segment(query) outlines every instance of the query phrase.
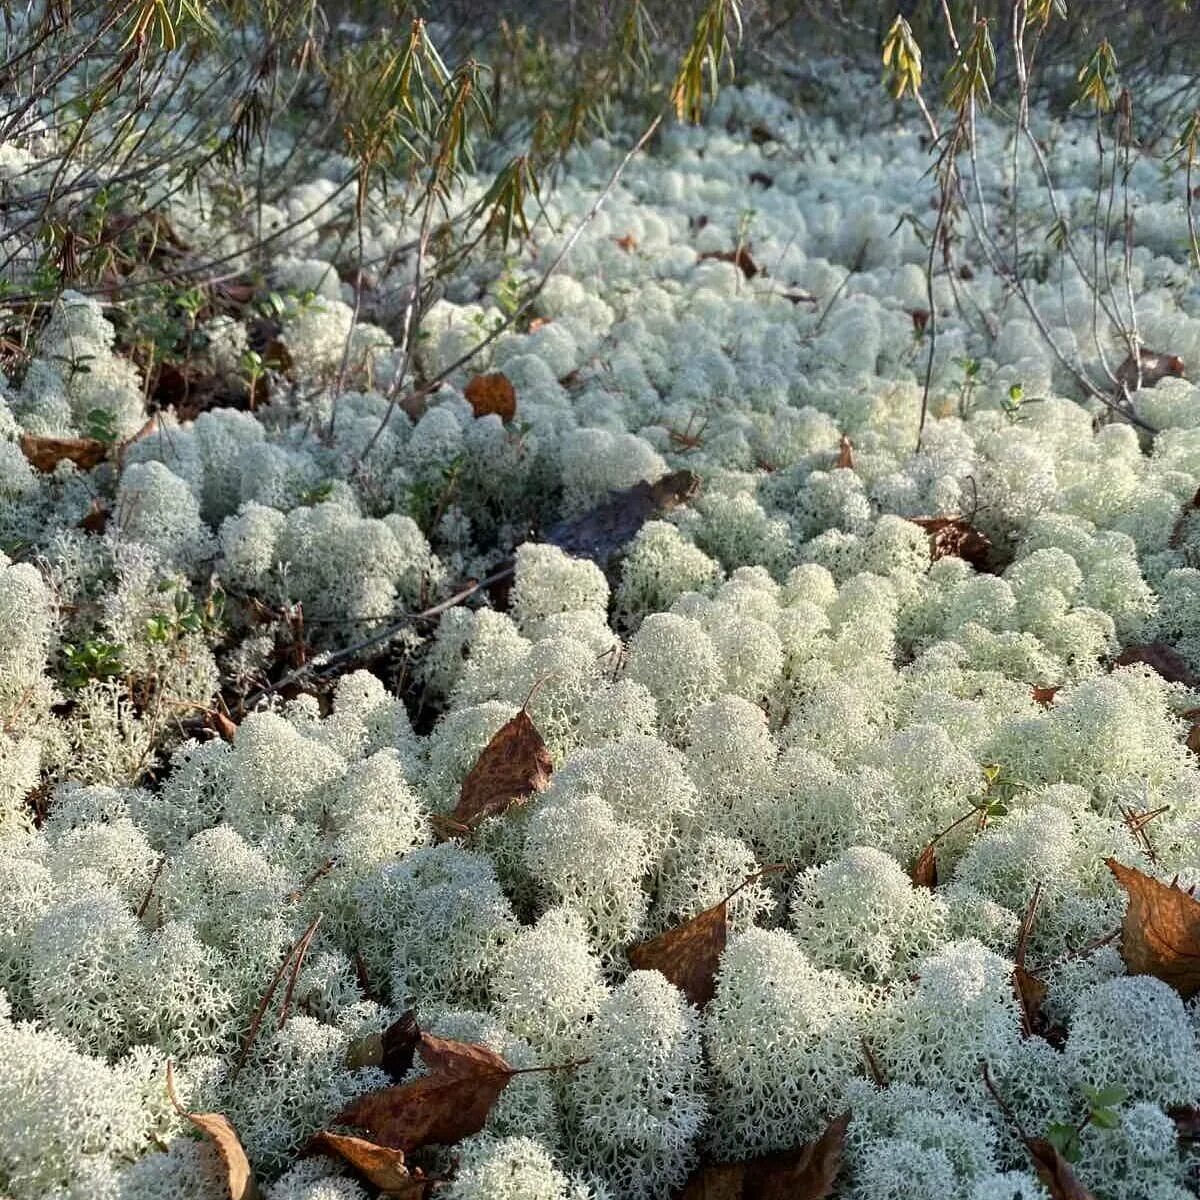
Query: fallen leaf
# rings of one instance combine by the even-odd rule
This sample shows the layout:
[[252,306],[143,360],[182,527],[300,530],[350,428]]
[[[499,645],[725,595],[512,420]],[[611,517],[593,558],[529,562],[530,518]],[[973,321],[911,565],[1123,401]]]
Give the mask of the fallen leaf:
[[1185,744],[1189,750],[1200,756],[1200,721],[1194,721],[1190,727],[1187,735]]
[[836,468],[853,470],[855,465],[853,441],[844,433],[840,439],[838,457],[836,463]]
[[235,741],[238,728],[237,724],[227,715],[217,710],[210,710],[206,715],[206,724],[225,741],[231,743]]
[[753,259],[748,249],[744,246],[740,246],[734,251],[710,251],[699,254],[700,260],[716,260],[730,263],[738,267],[746,279],[751,279],[760,273],[761,269]]
[[919,336],[925,332],[930,318],[930,311],[922,308],[904,310],[909,314],[913,327],[915,333]]
[[1168,682],[1180,683],[1190,688],[1200,686],[1200,678],[1190,667],[1185,659],[1173,648],[1161,642],[1127,646],[1114,661],[1115,666],[1142,664],[1148,665]]
[[638,249],[638,242],[632,233],[628,233],[620,237],[616,237],[612,239],[618,247],[627,252],[632,252]]
[[80,527],[88,532],[99,534],[105,531],[112,511],[98,498],[94,498],[87,512],[80,522]]
[[907,519],[926,530],[930,537],[931,557],[933,561],[949,556],[959,557],[972,564],[978,570],[986,570],[992,546],[989,539],[961,516],[949,517],[911,517]]
[[52,473],[61,461],[70,461],[83,471],[92,470],[104,459],[109,448],[108,444],[98,439],[87,437],[74,438],[45,436],[21,433],[18,444],[26,458],[36,470],[46,473]]
[[1185,1000],[1200,993],[1200,901],[1174,884],[1168,885],[1108,857],[1106,864],[1128,896],[1129,901],[1122,927],[1120,948],[1122,957],[1130,974],[1151,975],[1174,987]]
[[1176,1127],[1178,1137],[1180,1141],[1192,1145],[1200,1144],[1200,1107],[1193,1107],[1177,1106],[1167,1110]]
[[409,1152],[427,1144],[450,1145],[482,1129],[493,1105],[516,1072],[499,1056],[485,1048],[422,1034],[419,1051],[433,1069],[430,1073],[406,1083],[363,1095],[336,1117],[337,1123],[365,1128],[381,1145]]
[[232,1123],[224,1115],[217,1113],[189,1113],[181,1106],[176,1095],[172,1063],[167,1061],[167,1089],[169,1098],[175,1110],[212,1140],[222,1163],[230,1200],[257,1200],[260,1195],[247,1157]]
[[416,1050],[421,1041],[421,1031],[416,1020],[414,1010],[409,1009],[387,1027],[382,1034],[382,1053],[379,1065],[395,1078],[401,1078],[411,1070]]
[[647,520],[687,502],[699,492],[700,478],[690,471],[681,470],[669,474],[652,484],[642,480],[630,488],[615,492],[590,511],[581,516],[557,523],[545,532],[544,541],[557,546],[573,556],[589,559],[603,568],[640,530]]
[[399,1197],[403,1200],[419,1200],[429,1193],[433,1180],[421,1174],[415,1174],[407,1168],[403,1151],[375,1144],[365,1139],[322,1131],[312,1137],[305,1148],[305,1153],[319,1153],[342,1159],[388,1196]]
[[1047,986],[1041,979],[1031,974],[1023,965],[1015,965],[1014,970],[1014,987],[1022,1012],[1024,1031],[1028,1037],[1041,1032],[1043,1023],[1041,1015],[1041,1008],[1047,993]]
[[464,395],[470,404],[476,418],[493,414],[500,416],[502,421],[512,420],[515,416],[517,402],[515,390],[509,379],[501,372],[475,375],[464,387]]
[[1033,701],[1043,707],[1048,707],[1052,705],[1059,689],[1059,686],[1041,686],[1035,685],[1031,688]]
[[1168,539],[1168,546],[1173,549],[1179,549],[1184,542],[1184,535],[1189,519],[1200,507],[1200,488],[1186,504],[1181,506],[1180,512],[1173,526],[1172,531]]
[[910,873],[910,879],[915,886],[933,889],[938,883],[935,843],[931,841],[923,849],[917,859]]
[[1053,1200],[1095,1200],[1094,1194],[1080,1182],[1067,1162],[1053,1144],[1043,1138],[1030,1138],[1025,1140],[1039,1177],[1048,1189]]
[[501,815],[514,805],[541,791],[548,785],[553,768],[551,756],[541,735],[526,709],[522,709],[495,733],[463,781],[458,802],[450,817],[451,821],[469,829],[486,817]]
[[772,176],[767,173],[760,170],[754,170],[749,173],[749,182],[760,185],[765,189],[773,186],[774,180]]
[[628,953],[629,962],[635,969],[656,970],[683,992],[690,1002],[701,1008],[712,998],[715,988],[715,976],[728,936],[727,899],[652,938],[631,948]]
[[535,333],[551,324],[553,319],[541,316],[536,316],[529,321],[527,330],[530,334]]
[[[1179,356],[1161,353],[1145,348],[1140,348],[1138,354],[1140,360],[1141,388],[1154,387],[1160,380],[1168,376],[1183,377],[1185,368],[1183,359]],[[1117,369],[1115,376],[1119,385],[1132,392],[1138,385],[1138,363],[1130,353]]]
[[678,1200],[823,1200],[831,1196],[840,1171],[850,1116],[848,1111],[830,1123],[819,1139],[791,1150],[779,1152],[741,1162],[706,1165],[695,1172],[679,1195]]

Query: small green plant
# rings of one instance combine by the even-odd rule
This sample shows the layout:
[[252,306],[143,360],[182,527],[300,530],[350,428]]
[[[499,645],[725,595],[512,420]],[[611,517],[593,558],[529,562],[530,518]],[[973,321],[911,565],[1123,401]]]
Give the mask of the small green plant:
[[1104,1129],[1114,1129],[1120,1125],[1120,1115],[1116,1107],[1129,1097],[1129,1090],[1119,1084],[1097,1089],[1085,1086],[1081,1090],[1088,1104],[1088,1110],[1082,1120],[1074,1124],[1063,1122],[1051,1124],[1046,1131],[1045,1137],[1069,1163],[1076,1163],[1081,1154],[1081,1134],[1089,1124]]
[[68,643],[63,645],[64,665],[64,680],[69,688],[79,690],[94,680],[105,680],[120,676],[125,668],[122,659],[123,647],[100,638],[92,638],[79,644]]
[[966,419],[971,409],[983,364],[977,359],[970,357],[959,360],[959,364],[963,371],[963,379],[959,386],[958,406],[960,418]]
[[300,503],[305,506],[314,506],[329,500],[333,493],[333,481],[326,480],[302,493]]
[[224,609],[224,593],[217,589],[209,596],[203,606],[197,606],[194,596],[186,585],[172,580],[164,580],[157,586],[160,593],[173,593],[172,608],[166,612],[158,614],[148,619],[146,625],[147,637],[150,642],[156,644],[168,644],[177,641],[186,634],[206,634],[212,636],[219,632]]
[[110,445],[114,444],[118,437],[118,431],[115,414],[107,409],[96,407],[89,410],[86,416],[84,424],[84,431],[87,436]]

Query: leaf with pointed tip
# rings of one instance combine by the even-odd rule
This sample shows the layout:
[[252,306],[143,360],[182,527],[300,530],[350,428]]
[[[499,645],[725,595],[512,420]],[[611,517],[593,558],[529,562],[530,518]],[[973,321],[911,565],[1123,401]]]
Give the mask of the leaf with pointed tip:
[[1040,979],[1029,972],[1024,966],[1017,964],[1014,968],[1014,987],[1022,1012],[1024,1032],[1028,1035],[1041,1034],[1043,1024],[1041,1008],[1047,993],[1047,985]]
[[1174,884],[1168,885],[1109,857],[1106,864],[1128,896],[1128,905],[1122,927],[1120,953],[1130,974],[1151,974],[1173,987],[1185,1000],[1200,993],[1200,901]]
[[508,377],[501,372],[476,375],[469,380],[464,389],[464,396],[470,404],[476,417],[494,414],[499,416],[502,421],[510,421],[516,416],[517,400],[514,387]]
[[1053,1200],[1095,1200],[1093,1194],[1079,1181],[1071,1167],[1052,1143],[1042,1138],[1026,1138],[1026,1144],[1040,1178],[1048,1189]]
[[501,727],[491,739],[462,783],[459,801],[450,816],[451,821],[469,829],[488,816],[498,816],[548,785],[554,765],[545,743],[525,708],[519,712]]
[[701,1008],[712,998],[715,988],[715,976],[728,936],[727,899],[687,920],[630,949],[627,957],[635,969],[657,970],[670,982],[679,988],[692,1003]]
[[218,1113],[190,1113],[181,1106],[176,1095],[172,1063],[167,1061],[167,1088],[169,1099],[177,1112],[207,1136],[213,1143],[221,1160],[225,1182],[231,1200],[257,1200],[260,1196],[249,1161],[235,1129],[227,1117]]
[[838,457],[835,464],[837,468],[853,470],[855,466],[854,451],[853,443],[847,435],[843,434],[840,439]]
[[824,1200],[832,1195],[840,1171],[850,1116],[848,1112],[831,1122],[818,1139],[795,1148],[736,1163],[710,1164],[701,1168],[692,1176],[679,1196],[679,1200]]
[[917,859],[910,873],[910,877],[914,885],[931,889],[937,886],[938,879],[935,844],[931,841],[923,849]]
[[420,1200],[428,1194],[434,1181],[424,1175],[411,1172],[406,1164],[404,1151],[375,1144],[365,1139],[322,1130],[311,1138],[305,1149],[309,1153],[319,1153],[342,1159],[385,1195],[403,1200]]
[[430,1074],[359,1097],[336,1118],[337,1123],[364,1128],[382,1145],[408,1152],[429,1144],[450,1145],[483,1129],[492,1107],[515,1072],[501,1057],[481,1046],[462,1050],[466,1043],[454,1043],[422,1034],[421,1053],[434,1069]]
[[1032,688],[1032,697],[1034,702],[1044,707],[1050,707],[1054,702],[1056,695],[1059,690],[1059,686],[1042,686],[1034,685]]

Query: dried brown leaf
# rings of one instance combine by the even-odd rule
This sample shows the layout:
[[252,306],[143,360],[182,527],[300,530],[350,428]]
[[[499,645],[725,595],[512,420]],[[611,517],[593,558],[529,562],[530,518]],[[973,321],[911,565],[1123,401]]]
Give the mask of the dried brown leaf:
[[260,1195],[249,1162],[236,1131],[227,1117],[218,1113],[190,1113],[181,1106],[176,1095],[172,1063],[167,1063],[167,1090],[172,1105],[180,1115],[199,1129],[213,1142],[221,1161],[230,1200],[258,1200]]
[[640,530],[645,522],[688,501],[699,492],[700,478],[690,471],[680,470],[667,475],[653,484],[642,481],[630,488],[615,492],[587,513],[552,526],[543,536],[546,542],[557,546],[573,556],[587,558],[603,568]]
[[1191,1146],[1200,1145],[1200,1107],[1177,1106],[1168,1109],[1168,1114],[1175,1124],[1178,1138],[1181,1142]]
[[835,464],[837,468],[853,470],[855,466],[854,451],[853,443],[847,435],[843,434],[840,439],[838,457]]
[[989,539],[964,518],[956,517],[929,517],[907,518],[913,523],[926,530],[930,537],[931,559],[935,561],[943,557],[952,556],[961,558],[975,566],[977,570],[986,570],[992,547]]
[[639,243],[635,236],[630,233],[612,239],[618,247],[627,252],[632,252],[637,250]]
[[94,469],[106,456],[108,444],[98,439],[87,437],[73,438],[45,436],[21,433],[18,444],[26,458],[36,470],[45,473],[52,473],[61,461],[70,461],[83,471]]
[[[1153,387],[1162,379],[1169,376],[1183,377],[1185,368],[1184,360],[1178,356],[1154,351],[1147,348],[1140,348],[1139,352],[1142,388]],[[1132,391],[1138,386],[1138,363],[1130,353],[1116,370],[1117,383]]]
[[1049,1191],[1053,1200],[1095,1200],[1093,1193],[1080,1182],[1067,1162],[1053,1144],[1042,1138],[1030,1138],[1025,1141],[1038,1175]]
[[711,1164],[701,1168],[692,1176],[679,1196],[679,1200],[824,1200],[832,1195],[840,1171],[850,1116],[848,1111],[830,1123],[819,1139],[796,1148],[737,1163]]
[[1041,1033],[1044,1025],[1041,1008],[1047,993],[1047,985],[1040,979],[1032,974],[1023,966],[1018,964],[1014,968],[1014,987],[1022,1012],[1024,1032],[1028,1035]]
[[659,971],[666,979],[679,988],[692,1003],[701,1008],[713,997],[715,986],[715,976],[728,936],[727,899],[629,950],[628,957],[633,968]]
[[1110,857],[1105,862],[1130,900],[1122,926],[1120,950],[1130,974],[1151,974],[1173,987],[1186,999],[1200,993],[1200,901],[1174,884],[1167,885]]
[[1043,707],[1048,707],[1052,705],[1059,689],[1059,686],[1041,686],[1035,685],[1031,688],[1033,701]]
[[452,1042],[422,1033],[420,1051],[433,1071],[412,1081],[361,1096],[336,1118],[337,1123],[365,1128],[381,1145],[409,1152],[427,1144],[450,1145],[482,1129],[493,1105],[515,1072],[500,1056],[484,1047]]
[[1189,750],[1200,756],[1200,721],[1195,721],[1190,727],[1186,739],[1186,745]]
[[730,263],[738,267],[746,279],[751,279],[760,273],[761,269],[752,257],[748,249],[744,246],[740,246],[734,251],[710,251],[699,254],[700,260],[716,260]]
[[910,878],[915,886],[929,888],[936,888],[938,880],[935,843],[931,841],[924,848],[919,855],[910,873]]
[[504,421],[512,420],[516,416],[517,402],[515,390],[510,380],[501,372],[475,375],[465,386],[464,395],[470,404],[477,418],[487,415],[496,414]]
[[512,805],[522,802],[548,785],[553,768],[551,756],[541,735],[526,710],[522,709],[501,727],[491,739],[462,783],[459,800],[449,819],[469,829],[488,816],[503,815]]
[[406,1165],[404,1151],[375,1144],[365,1139],[321,1130],[309,1142],[305,1151],[341,1158],[386,1195],[404,1200],[418,1200],[428,1194],[433,1181],[423,1175],[412,1173]]
[[1189,688],[1200,687],[1200,679],[1181,655],[1172,647],[1160,642],[1127,646],[1114,661],[1115,666],[1142,664],[1149,666],[1168,682],[1180,683]]

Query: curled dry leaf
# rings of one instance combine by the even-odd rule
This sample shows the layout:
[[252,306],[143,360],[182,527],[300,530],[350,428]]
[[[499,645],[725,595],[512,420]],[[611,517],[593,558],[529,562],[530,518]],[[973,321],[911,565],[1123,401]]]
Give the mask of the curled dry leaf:
[[1128,905],[1122,926],[1120,947],[1122,957],[1130,974],[1151,974],[1173,987],[1185,1000],[1200,993],[1200,901],[1176,885],[1167,885],[1110,857],[1106,864],[1128,896]]
[[949,517],[929,517],[907,518],[913,523],[926,530],[930,537],[931,559],[935,561],[943,557],[952,556],[962,558],[979,570],[986,570],[992,547],[990,540],[962,516]]
[[403,1151],[375,1144],[365,1139],[323,1131],[313,1136],[305,1148],[307,1153],[319,1153],[342,1159],[385,1195],[403,1200],[419,1200],[429,1194],[433,1181],[421,1173],[409,1171]]
[[734,251],[710,251],[699,254],[700,260],[717,260],[730,263],[738,267],[746,279],[752,279],[759,274],[761,269],[752,257],[748,249],[744,246],[740,246]]
[[836,468],[853,470],[855,466],[854,447],[850,438],[843,433],[840,439],[838,456],[836,463]]
[[257,1200],[260,1196],[249,1162],[236,1131],[226,1116],[216,1113],[190,1113],[181,1106],[176,1095],[172,1063],[167,1061],[167,1091],[172,1105],[179,1114],[202,1132],[213,1142],[221,1161],[230,1200]]
[[1093,1193],[1080,1182],[1067,1162],[1055,1146],[1047,1140],[1039,1138],[1026,1138],[1025,1142],[1039,1177],[1046,1186],[1053,1200],[1095,1200]]
[[635,236],[630,233],[612,239],[618,247],[627,252],[632,252],[638,249],[638,242]]
[[1160,642],[1127,646],[1114,661],[1114,666],[1142,664],[1149,666],[1168,682],[1179,683],[1189,688],[1200,687],[1200,679],[1182,656],[1172,647]]
[[486,1048],[421,1034],[419,1050],[432,1072],[406,1083],[363,1095],[336,1117],[337,1123],[365,1128],[383,1146],[408,1152],[429,1144],[450,1145],[482,1129],[495,1102],[515,1072],[503,1058]]
[[1035,685],[1031,688],[1033,701],[1043,707],[1050,707],[1053,703],[1059,688],[1058,686],[1039,686]]
[[557,523],[545,532],[544,539],[575,557],[587,558],[603,568],[640,530],[647,521],[692,499],[700,490],[700,478],[690,471],[681,470],[668,474],[653,484],[642,481],[627,489],[611,493],[608,498],[582,516]]
[[548,785],[553,769],[552,759],[544,741],[526,709],[522,709],[501,727],[491,739],[462,783],[459,800],[450,817],[450,821],[468,830],[488,816],[498,816]]
[[476,418],[496,413],[503,421],[513,420],[516,413],[517,400],[515,390],[509,379],[501,372],[475,375],[464,387],[464,395],[472,407]]
[[105,457],[109,448],[107,443],[96,438],[84,437],[75,438],[46,436],[21,433],[18,444],[26,458],[35,469],[43,473],[52,473],[61,461],[70,461],[80,469],[86,471],[95,468]]
[[910,873],[910,879],[916,887],[935,888],[938,881],[935,842],[931,841],[923,849],[917,859]]
[[824,1200],[832,1195],[841,1167],[850,1116],[848,1111],[830,1123],[819,1139],[796,1148],[736,1163],[711,1164],[701,1168],[690,1178],[677,1200]]
[[714,995],[716,971],[727,941],[728,929],[727,899],[651,939],[631,948],[628,954],[629,962],[635,969],[656,970],[681,990],[691,1003],[702,1008]]

